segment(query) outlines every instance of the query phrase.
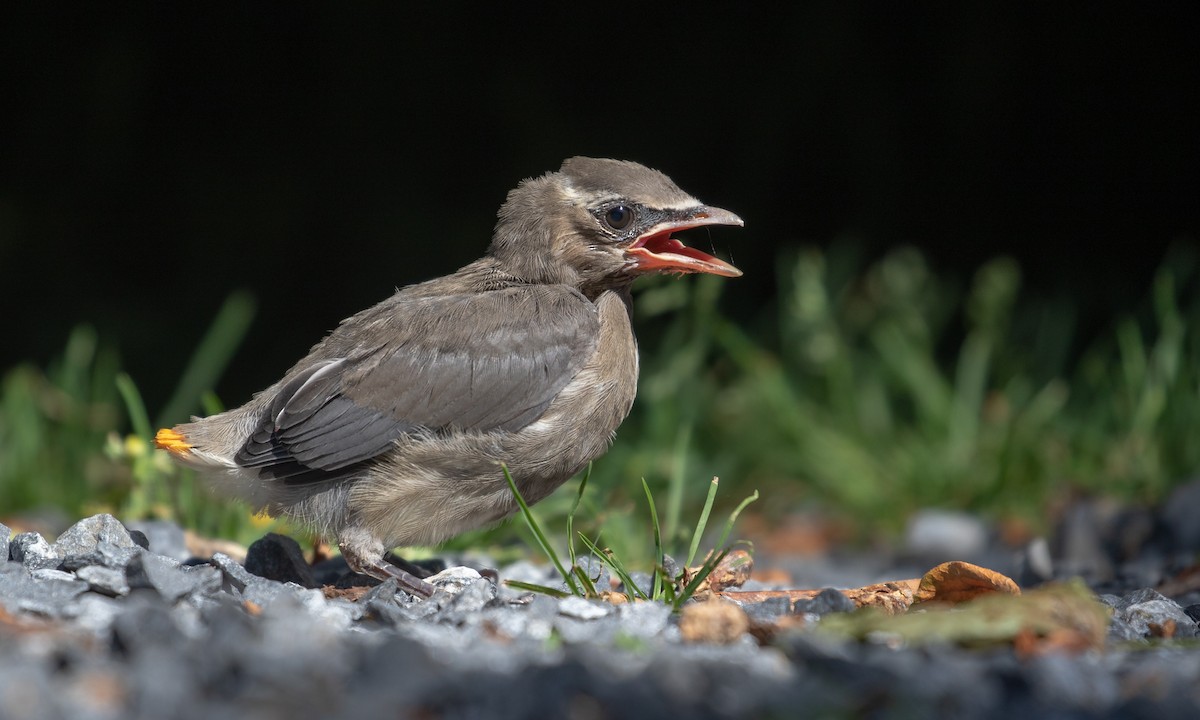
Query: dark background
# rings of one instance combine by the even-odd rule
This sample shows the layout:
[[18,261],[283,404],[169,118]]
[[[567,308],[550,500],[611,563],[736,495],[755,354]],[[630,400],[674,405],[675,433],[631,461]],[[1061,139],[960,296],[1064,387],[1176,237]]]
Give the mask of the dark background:
[[160,3],[123,11],[108,3],[7,8],[0,26],[0,308],[4,315],[0,370],[24,358],[44,363],[60,350],[71,326],[86,320],[118,347],[153,410],[163,401],[222,300],[237,287],[253,290],[261,305],[252,333],[218,392],[232,405],[268,384],[341,318],[387,296],[394,287],[450,271],[482,254],[506,190],[578,153],[633,159],[661,169],[699,198],[742,214],[746,229],[713,231],[713,241],[747,273],[729,285],[723,303],[736,315],[751,318],[772,302],[775,257],[790,245],[856,237],[872,255],[905,243],[922,247],[937,270],[966,276],[986,258],[1009,253],[1021,261],[1027,295],[1068,295],[1084,309],[1084,331],[1137,304],[1169,243],[1200,236],[1200,157],[1196,113],[1200,30],[1192,3],[1104,11],[1090,4],[953,3],[900,7],[831,2],[767,11],[682,5],[673,10],[591,4],[578,10],[487,8],[473,4],[442,11],[407,4],[238,6]]

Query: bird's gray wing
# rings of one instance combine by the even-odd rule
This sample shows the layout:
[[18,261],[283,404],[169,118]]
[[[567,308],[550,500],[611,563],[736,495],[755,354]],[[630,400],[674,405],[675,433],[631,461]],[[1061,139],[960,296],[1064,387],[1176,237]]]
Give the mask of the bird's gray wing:
[[240,466],[257,468],[261,475],[295,483],[328,480],[351,475],[358,466],[381,454],[406,432],[517,431],[537,419],[594,352],[598,335],[598,317],[594,305],[577,292],[561,286],[526,286],[473,294],[405,298],[401,296],[344,322],[313,354],[335,353],[298,370],[275,394],[260,425],[234,458]]

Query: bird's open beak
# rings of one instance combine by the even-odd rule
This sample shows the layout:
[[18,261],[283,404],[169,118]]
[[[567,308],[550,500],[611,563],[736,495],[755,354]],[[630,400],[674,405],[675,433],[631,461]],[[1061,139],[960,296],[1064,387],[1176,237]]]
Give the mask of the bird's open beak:
[[741,277],[742,272],[727,262],[686,245],[671,236],[673,232],[710,225],[725,225],[744,226],[743,220],[733,213],[719,208],[701,207],[681,211],[678,216],[656,225],[635,239],[625,251],[626,258],[633,269],[642,272],[708,273],[728,277]]

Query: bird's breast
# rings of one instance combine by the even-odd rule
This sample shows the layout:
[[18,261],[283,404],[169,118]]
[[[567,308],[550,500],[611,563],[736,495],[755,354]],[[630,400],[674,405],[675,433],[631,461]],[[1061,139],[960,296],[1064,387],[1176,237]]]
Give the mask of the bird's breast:
[[527,500],[534,502],[547,495],[563,482],[608,449],[615,431],[630,411],[636,394],[638,375],[638,352],[630,321],[627,297],[616,291],[607,291],[595,300],[599,316],[599,334],[595,351],[580,371],[556,397],[541,417],[512,436],[509,455],[513,460],[513,474]]

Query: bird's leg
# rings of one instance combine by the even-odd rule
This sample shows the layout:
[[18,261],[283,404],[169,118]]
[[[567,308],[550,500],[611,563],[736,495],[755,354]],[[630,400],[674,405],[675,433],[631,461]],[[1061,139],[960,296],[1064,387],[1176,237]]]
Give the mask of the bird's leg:
[[389,552],[383,557],[383,562],[406,572],[420,579],[426,579],[435,573],[415,563],[409,561],[393,552]]
[[383,559],[384,551],[382,543],[360,528],[354,528],[342,532],[339,537],[339,544],[342,554],[350,568],[354,572],[367,575],[383,581],[394,577],[402,590],[424,599],[430,598],[436,590],[435,586],[388,562]]

